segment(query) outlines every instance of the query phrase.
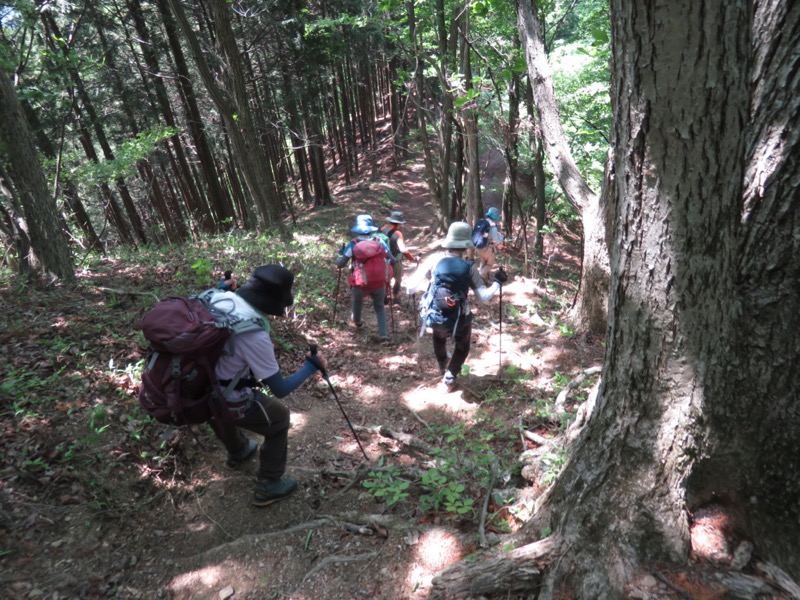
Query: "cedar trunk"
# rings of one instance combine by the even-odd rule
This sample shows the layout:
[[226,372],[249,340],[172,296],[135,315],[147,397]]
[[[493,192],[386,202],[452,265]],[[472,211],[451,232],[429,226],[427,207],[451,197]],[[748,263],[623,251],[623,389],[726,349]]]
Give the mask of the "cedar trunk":
[[[55,203],[49,195],[47,184],[35,147],[33,137],[11,80],[4,71],[0,71],[0,112],[3,116],[0,120],[0,140],[7,148],[15,185],[20,197],[28,227],[27,235],[32,249],[40,261],[44,271],[67,282],[74,282],[74,271],[68,246],[61,230]],[[28,257],[20,256],[21,266]]]

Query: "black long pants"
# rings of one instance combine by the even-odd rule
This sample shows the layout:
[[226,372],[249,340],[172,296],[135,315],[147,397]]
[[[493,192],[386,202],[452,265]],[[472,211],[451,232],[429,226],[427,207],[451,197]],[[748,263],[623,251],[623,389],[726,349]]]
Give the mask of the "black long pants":
[[209,423],[214,431],[229,453],[236,453],[244,447],[244,439],[238,428],[244,429],[265,437],[260,448],[258,478],[275,479],[280,478],[285,472],[287,460],[288,434],[290,423],[290,409],[275,397],[267,397],[263,393],[256,391],[250,408],[243,417],[231,423],[225,423],[213,418]]
[[[470,314],[465,320],[465,324],[457,329],[454,336],[452,331],[444,330],[433,328],[433,348],[435,356],[441,369],[444,365],[453,375],[458,376],[470,350],[471,342],[472,320]],[[447,341],[452,338],[454,341],[454,348],[448,364],[447,360]]]

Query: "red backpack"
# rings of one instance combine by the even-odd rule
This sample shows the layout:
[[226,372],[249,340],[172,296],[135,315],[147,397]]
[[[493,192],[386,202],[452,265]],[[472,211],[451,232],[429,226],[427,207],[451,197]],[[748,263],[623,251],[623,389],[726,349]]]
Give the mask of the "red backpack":
[[350,286],[362,287],[367,291],[375,290],[385,286],[390,277],[388,264],[386,258],[386,251],[384,246],[377,238],[368,240],[356,241],[353,248],[354,268],[349,280]]
[[187,298],[171,297],[159,302],[142,317],[141,324],[143,334],[149,343],[139,396],[140,407],[159,422],[177,426],[204,423],[214,417],[228,421],[237,417],[229,411],[214,370],[230,335],[264,327],[259,319],[241,319],[214,308],[213,297],[221,291],[209,290],[203,294]]

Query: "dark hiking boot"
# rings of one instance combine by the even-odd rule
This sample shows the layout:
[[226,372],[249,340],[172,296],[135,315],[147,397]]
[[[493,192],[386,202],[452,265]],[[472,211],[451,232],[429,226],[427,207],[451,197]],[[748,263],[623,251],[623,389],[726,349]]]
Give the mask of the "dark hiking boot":
[[229,453],[225,463],[225,467],[231,470],[235,470],[244,462],[253,456],[258,448],[258,445],[256,441],[247,439],[244,447],[239,451],[235,453]]
[[290,477],[283,477],[279,479],[259,479],[254,486],[254,490],[253,505],[259,507],[266,507],[292,494],[297,489],[297,481]]

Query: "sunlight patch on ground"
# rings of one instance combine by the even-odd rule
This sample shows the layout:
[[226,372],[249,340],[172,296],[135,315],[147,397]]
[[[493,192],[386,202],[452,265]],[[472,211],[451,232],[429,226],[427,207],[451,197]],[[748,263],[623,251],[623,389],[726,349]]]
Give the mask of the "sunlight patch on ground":
[[191,590],[195,591],[196,586],[202,586],[208,588],[220,585],[220,582],[225,580],[225,572],[220,566],[215,565],[205,567],[201,569],[177,575],[168,586],[169,589],[176,592],[183,590]]
[[466,412],[473,412],[480,408],[478,404],[465,401],[462,393],[457,389],[451,392],[447,391],[443,384],[439,383],[428,386],[423,385],[402,395],[402,400],[409,409],[418,413],[430,408],[455,415],[462,415]]
[[292,411],[291,414],[291,429],[294,430],[294,434],[295,434],[305,428],[308,422],[307,416],[303,413]]
[[406,581],[408,589],[415,590],[430,588],[433,577],[439,572],[462,558],[463,554],[460,543],[455,536],[442,529],[436,528],[422,534],[415,548],[415,561],[410,565]]

